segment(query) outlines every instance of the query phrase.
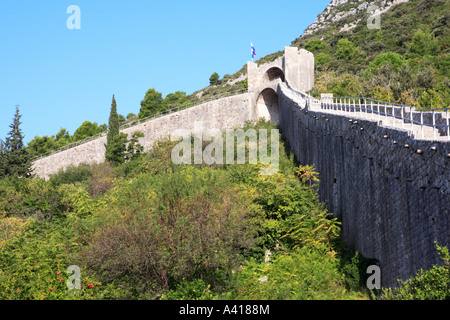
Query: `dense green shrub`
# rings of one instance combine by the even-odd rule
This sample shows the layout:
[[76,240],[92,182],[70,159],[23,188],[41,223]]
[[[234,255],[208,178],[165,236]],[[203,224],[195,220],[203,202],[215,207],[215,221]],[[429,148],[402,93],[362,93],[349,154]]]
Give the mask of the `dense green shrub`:
[[217,272],[228,272],[239,265],[242,252],[254,246],[256,231],[252,217],[258,214],[250,199],[236,189],[229,185],[225,173],[206,168],[200,170],[193,167],[188,167],[171,173],[151,175],[141,175],[130,181],[123,181],[114,192],[107,194],[105,203],[93,217],[93,229],[89,233],[89,246],[82,249],[82,258],[104,282],[115,283],[124,289],[132,287],[128,294],[133,298],[156,297],[163,290],[170,290],[172,284],[185,277],[188,281],[197,278],[203,279],[209,283],[217,282]]
[[328,54],[324,53],[319,53],[315,55],[315,64],[317,69],[322,70],[328,63],[332,61],[333,58]]
[[90,170],[90,166],[87,164],[80,164],[77,166],[70,166],[62,170],[57,173],[50,176],[50,183],[55,186],[65,184],[73,184],[79,182],[83,182],[87,181],[92,174]]
[[355,47],[354,43],[346,38],[342,39],[340,39],[337,44],[336,54],[338,59],[347,60],[351,60],[359,51],[357,47]]
[[105,194],[109,190],[113,188],[115,179],[115,174],[111,164],[108,162],[97,164],[91,164],[90,169],[91,174],[88,179],[88,191],[91,196],[97,196]]
[[347,289],[355,291],[361,291],[368,290],[366,286],[367,279],[369,276],[367,273],[367,268],[371,265],[376,265],[377,261],[374,259],[369,259],[364,257],[361,253],[352,251],[353,250],[343,251],[339,256],[340,262],[340,269],[344,276],[344,283]]
[[42,179],[27,179],[8,178],[0,180],[0,216],[24,218],[33,217],[41,220],[45,219],[48,220],[63,213],[65,209],[60,202],[61,195],[56,188]]
[[442,247],[436,244],[442,262],[442,266],[435,265],[429,270],[421,270],[413,277],[405,281],[399,281],[400,286],[394,289],[384,289],[380,297],[383,300],[450,300],[450,255],[447,247]]
[[236,275],[235,282],[236,286],[229,292],[227,298],[234,299],[283,300],[313,300],[346,299],[366,299],[365,295],[358,291],[348,291],[344,285],[345,281],[344,276],[339,269],[339,260],[328,253],[326,247],[320,246],[305,246],[297,249],[292,252],[280,254],[269,264],[250,262]]
[[327,44],[321,40],[319,39],[310,39],[305,45],[305,49],[313,53],[315,53],[318,51],[320,51],[326,48]]
[[175,289],[170,290],[165,293],[161,298],[161,300],[212,300],[217,298],[217,295],[211,291],[210,285],[206,284],[202,279],[196,279],[191,281],[185,281],[178,284]]
[[117,298],[118,291],[103,285],[94,279],[87,276],[83,270],[81,275],[82,285],[81,290],[69,290],[66,283],[69,276],[66,272],[67,267],[72,263],[80,244],[74,225],[67,220],[54,219],[51,224],[33,219],[29,219],[22,225],[20,235],[10,239],[0,252],[0,300],[47,300],[96,299]]
[[402,55],[395,53],[389,52],[378,55],[371,63],[370,61],[370,63],[367,70],[371,72],[374,72],[378,71],[381,66],[386,63],[390,65],[393,69],[396,72],[400,71],[399,70],[406,62]]

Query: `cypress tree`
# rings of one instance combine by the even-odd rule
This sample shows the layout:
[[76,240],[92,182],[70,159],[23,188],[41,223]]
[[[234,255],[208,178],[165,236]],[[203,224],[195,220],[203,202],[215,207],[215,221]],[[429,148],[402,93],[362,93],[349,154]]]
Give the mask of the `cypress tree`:
[[20,121],[21,116],[19,113],[19,108],[17,105],[14,117],[13,122],[10,126],[11,130],[6,138],[6,141],[2,145],[1,158],[1,170],[4,176],[15,176],[26,177],[31,175],[31,154],[24,148],[23,139],[24,138],[20,127],[21,122]]
[[110,113],[108,127],[109,125],[109,130],[107,136],[107,143],[108,145],[112,143],[115,137],[119,135],[119,125],[120,127],[119,120],[119,116],[118,116],[116,103],[115,96],[113,95]]
[[120,125],[119,118],[117,111],[115,96],[113,95],[110,114],[109,119],[109,128],[107,136],[107,143],[105,146],[105,159],[110,162],[114,164],[119,164],[124,162],[125,160],[126,145],[128,141],[126,134],[121,134],[119,129]]

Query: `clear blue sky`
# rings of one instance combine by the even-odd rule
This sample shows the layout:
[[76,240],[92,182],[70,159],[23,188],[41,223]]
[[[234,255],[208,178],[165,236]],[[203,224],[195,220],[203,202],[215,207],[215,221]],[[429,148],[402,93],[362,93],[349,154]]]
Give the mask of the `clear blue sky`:
[[[184,91],[188,94],[208,86],[210,75],[215,71],[221,76],[234,73],[250,60],[250,40],[254,44],[258,58],[283,49],[303,32],[327,6],[330,0],[282,0],[274,1],[226,0],[205,1],[169,0],[160,1],[142,0],[19,0],[1,0],[0,5],[0,139],[6,138],[15,110],[15,105],[19,105],[22,116],[22,127],[26,143],[36,136],[55,135],[61,127],[68,129],[71,135],[86,120],[100,124],[107,123],[113,94],[115,93],[119,114],[139,113],[140,102],[149,88],[154,88],[165,96],[176,91]],[[77,5],[81,10],[81,30],[69,30],[65,24],[70,15],[66,12],[69,5]]]

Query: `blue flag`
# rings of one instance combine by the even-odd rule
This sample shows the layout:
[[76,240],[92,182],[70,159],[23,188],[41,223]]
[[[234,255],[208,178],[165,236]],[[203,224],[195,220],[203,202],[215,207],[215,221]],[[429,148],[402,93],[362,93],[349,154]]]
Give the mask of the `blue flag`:
[[252,59],[256,56],[256,52],[254,47],[251,41],[251,49],[252,55]]

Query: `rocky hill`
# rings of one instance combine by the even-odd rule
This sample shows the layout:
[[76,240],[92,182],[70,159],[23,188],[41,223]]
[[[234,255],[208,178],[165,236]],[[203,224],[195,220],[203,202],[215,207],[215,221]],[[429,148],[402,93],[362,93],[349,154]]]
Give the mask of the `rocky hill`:
[[[333,0],[316,19],[291,45],[300,48],[304,48],[314,53],[316,69],[316,86],[310,93],[317,97],[326,92],[341,96],[362,96],[414,106],[418,108],[444,108],[450,105],[450,32],[448,26],[450,14],[450,2],[445,0]],[[245,87],[246,64],[235,74],[225,76],[218,85],[208,87],[196,92],[195,97],[203,97],[236,88]],[[259,64],[271,62],[283,54],[283,47],[280,51],[264,56],[255,62]]]
[[[322,13],[318,15],[315,21],[307,28],[303,34],[303,36],[314,34],[317,30],[325,28],[348,17],[351,18],[360,13],[374,12],[374,14],[381,14],[385,12],[395,5],[410,1],[408,0],[391,0],[375,1],[353,0],[332,0]],[[355,27],[361,20],[361,18],[357,18],[353,23],[345,25],[340,31],[347,31]],[[368,9],[376,5],[378,12]]]
[[[301,36],[292,42],[292,46],[306,49],[314,53],[316,69],[316,86],[310,93],[316,96],[326,92],[339,96],[362,96],[409,105],[424,109],[448,108],[450,101],[450,32],[448,26],[450,15],[450,2],[445,0],[393,0],[389,1],[333,0]],[[379,24],[372,24],[377,20]]]

